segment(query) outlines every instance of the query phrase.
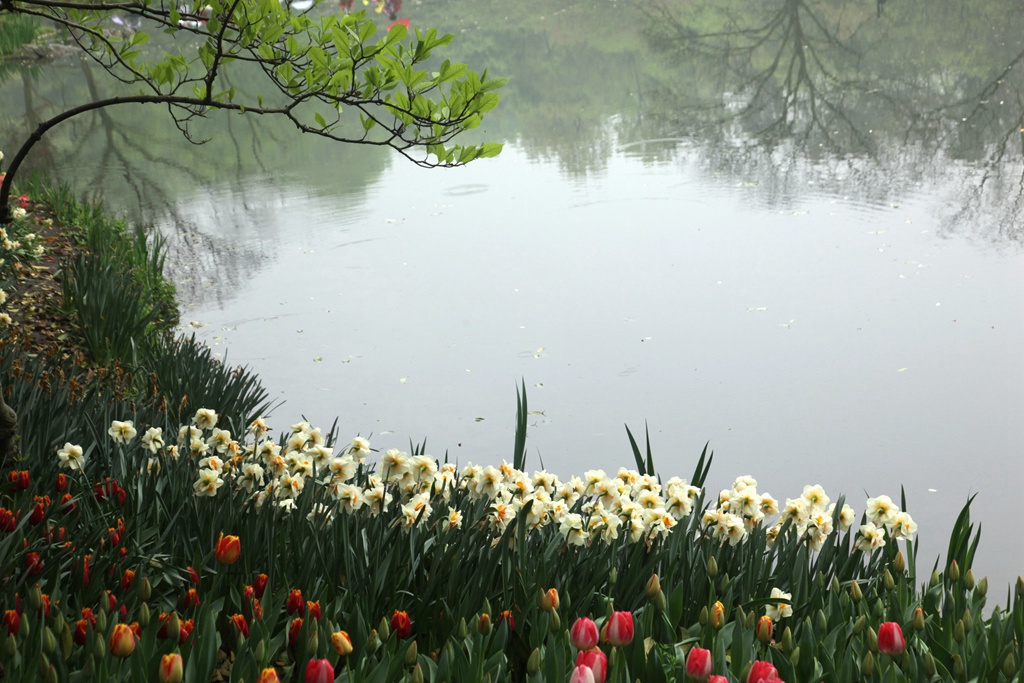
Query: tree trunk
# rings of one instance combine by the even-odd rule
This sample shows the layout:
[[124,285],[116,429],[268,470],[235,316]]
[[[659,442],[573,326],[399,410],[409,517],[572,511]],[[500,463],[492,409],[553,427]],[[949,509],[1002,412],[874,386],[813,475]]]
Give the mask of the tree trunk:
[[17,427],[17,416],[15,412],[5,401],[3,395],[3,387],[0,385],[0,469],[6,468],[8,462],[13,460],[17,451],[16,441]]

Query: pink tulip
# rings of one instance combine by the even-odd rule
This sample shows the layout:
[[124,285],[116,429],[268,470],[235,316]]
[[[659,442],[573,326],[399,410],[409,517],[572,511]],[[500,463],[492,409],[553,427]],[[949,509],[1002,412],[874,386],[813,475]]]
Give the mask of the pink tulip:
[[708,683],[728,683],[728,679],[724,676],[720,675],[713,675],[708,679]]
[[699,681],[707,681],[712,671],[712,664],[711,651],[697,647],[693,647],[688,654],[685,667],[687,676],[692,679]]
[[596,683],[592,670],[588,667],[584,666],[576,666],[570,678],[570,683]]
[[587,650],[596,646],[598,642],[598,630],[595,622],[590,619],[585,617],[581,617],[576,620],[573,625],[570,632],[571,643],[579,650]]
[[634,624],[632,612],[620,611],[616,611],[610,616],[605,624],[602,635],[607,642],[616,647],[622,647],[632,642],[634,634]]
[[755,661],[752,666],[748,675],[747,683],[769,683],[778,681],[778,671],[771,663],[764,661]]
[[582,666],[588,668],[592,671],[595,683],[604,683],[607,674],[608,664],[606,655],[598,648],[595,647],[589,650],[579,652],[575,664],[578,667]]
[[895,622],[885,622],[879,625],[878,634],[878,649],[880,653],[895,656],[902,654],[906,648],[906,642],[901,628],[899,624]]

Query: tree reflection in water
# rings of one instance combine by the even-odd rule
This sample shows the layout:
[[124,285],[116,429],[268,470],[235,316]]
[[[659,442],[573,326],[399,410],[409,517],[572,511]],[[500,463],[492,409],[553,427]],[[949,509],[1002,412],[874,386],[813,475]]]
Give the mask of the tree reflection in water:
[[[698,157],[713,173],[724,173],[756,183],[768,202],[786,202],[806,194],[809,180],[833,185],[825,188],[842,193],[853,180],[863,201],[881,204],[899,201],[923,188],[946,190],[940,229],[947,234],[969,234],[997,244],[1024,242],[1024,172],[1020,138],[1024,125],[1024,90],[1019,67],[1024,55],[993,39],[963,64],[946,64],[921,48],[930,30],[947,40],[961,30],[955,22],[966,20],[965,35],[977,29],[971,23],[993,21],[974,12],[963,15],[929,5],[927,21],[893,5],[880,15],[867,6],[827,0],[780,0],[754,4],[713,0],[690,3],[655,0],[641,7],[647,18],[646,36],[662,67],[646,74],[644,115],[620,123],[620,140],[640,142],[653,139],[694,140]],[[1016,16],[1005,6],[1007,21]]]

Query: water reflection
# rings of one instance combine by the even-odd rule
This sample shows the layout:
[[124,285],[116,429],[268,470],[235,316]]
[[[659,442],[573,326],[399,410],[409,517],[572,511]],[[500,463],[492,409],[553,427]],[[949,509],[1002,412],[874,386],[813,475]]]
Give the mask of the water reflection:
[[[1000,41],[1000,30],[965,62],[932,73],[952,37],[961,30],[961,14],[931,7],[926,26],[905,7],[879,15],[866,5],[831,1],[785,0],[755,4],[722,2],[675,3],[658,0],[640,5],[647,19],[645,35],[660,68],[648,70],[644,98],[649,103],[637,118],[624,121],[619,128],[623,140],[682,138],[696,140],[711,171],[767,187],[766,200],[780,203],[805,193],[807,181],[853,181],[859,194],[872,204],[898,202],[925,186],[950,188],[941,224],[945,234],[971,232],[995,244],[1020,243],[1024,237],[1024,215],[1019,209],[1024,198],[1020,138],[1024,116],[1024,83],[1017,66],[1024,57],[1016,41]],[[991,21],[990,17],[969,12],[966,31],[977,29],[970,23]],[[942,36],[925,45],[919,38],[922,31]],[[1006,6],[1006,19],[1019,15]],[[1011,27],[1002,27],[1002,35],[1013,35]]]

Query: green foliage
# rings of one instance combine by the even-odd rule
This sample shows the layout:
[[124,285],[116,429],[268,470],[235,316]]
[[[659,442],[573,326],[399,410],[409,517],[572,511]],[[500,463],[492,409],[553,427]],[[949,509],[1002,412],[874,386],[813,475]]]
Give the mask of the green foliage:
[[35,17],[0,13],[0,57],[10,55],[26,44],[31,43],[39,31],[40,23]]

